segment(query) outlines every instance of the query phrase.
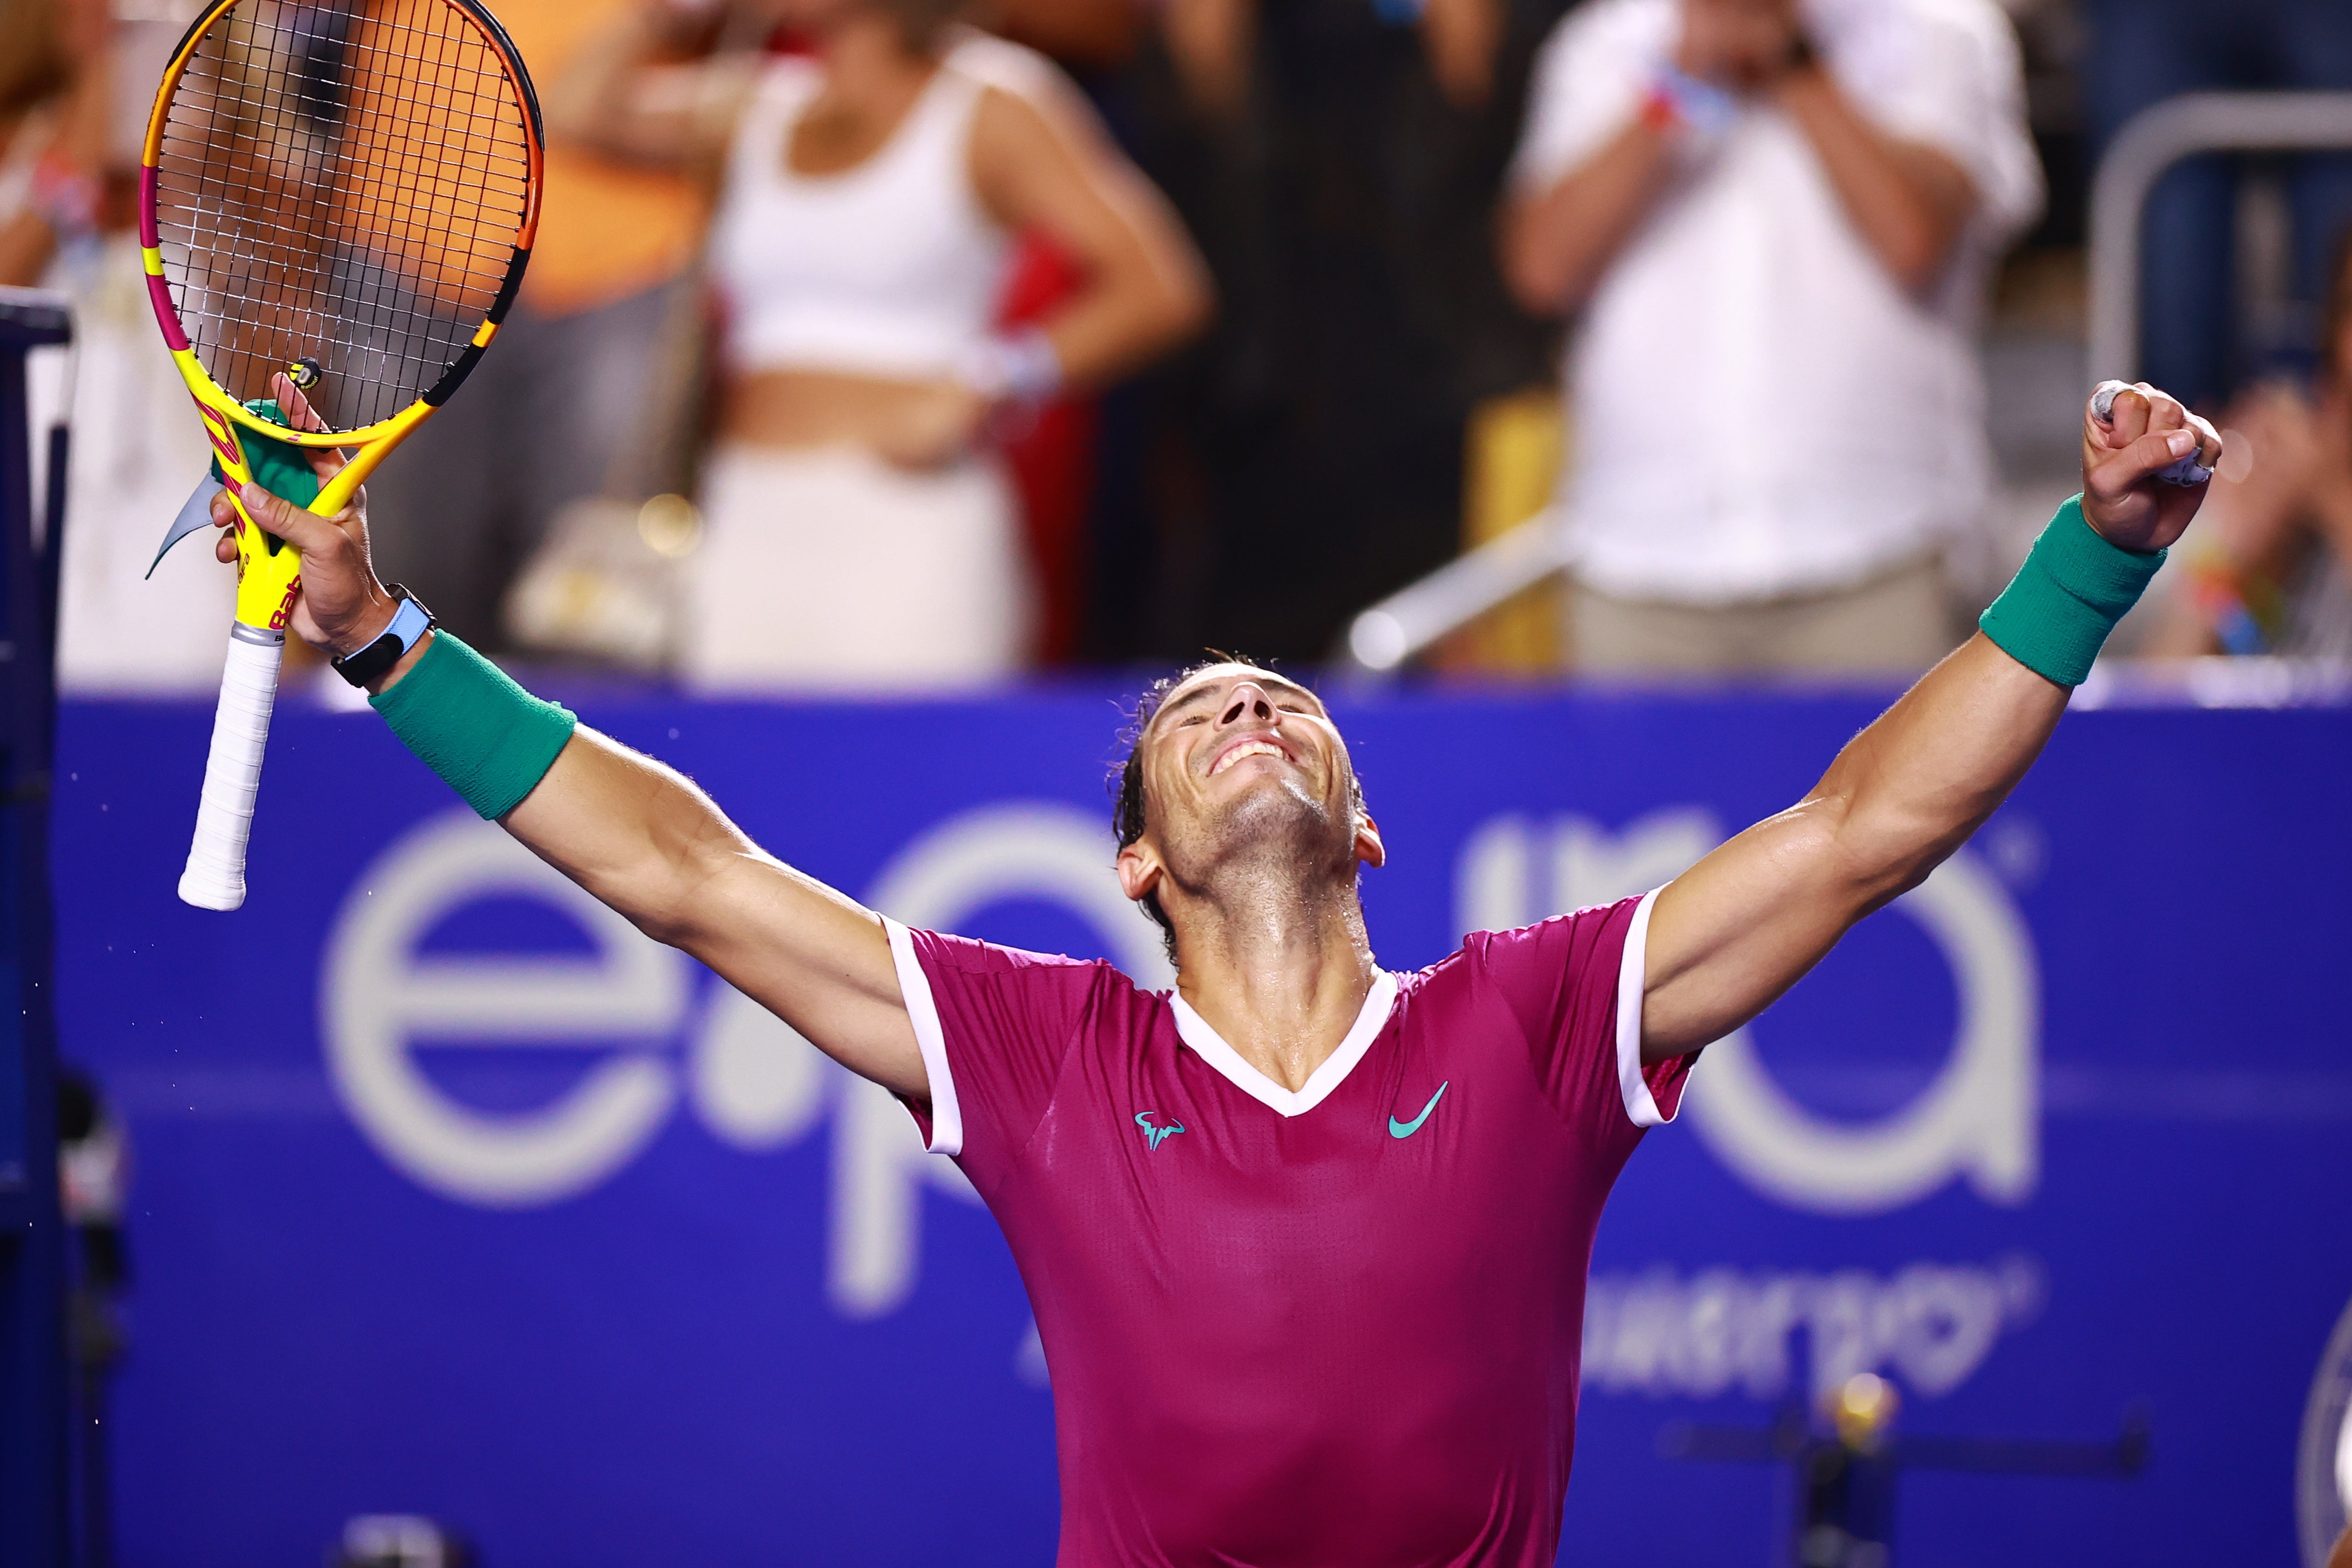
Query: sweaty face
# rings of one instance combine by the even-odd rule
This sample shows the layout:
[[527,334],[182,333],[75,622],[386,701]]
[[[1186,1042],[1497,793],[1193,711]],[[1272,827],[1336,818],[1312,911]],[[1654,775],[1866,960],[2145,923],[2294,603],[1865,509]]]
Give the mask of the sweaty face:
[[1189,881],[1216,859],[1276,841],[1289,841],[1310,861],[1332,855],[1343,866],[1354,862],[1357,830],[1352,769],[1344,744],[1318,698],[1300,686],[1253,666],[1225,664],[1197,673],[1169,695],[1140,740],[1149,837],[1177,880]]

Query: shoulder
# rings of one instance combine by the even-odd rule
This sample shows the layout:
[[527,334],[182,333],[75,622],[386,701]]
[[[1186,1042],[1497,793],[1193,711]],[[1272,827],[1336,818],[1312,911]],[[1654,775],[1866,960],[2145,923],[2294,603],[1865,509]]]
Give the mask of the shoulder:
[[805,56],[777,56],[760,60],[751,67],[750,91],[757,98],[767,100],[796,101],[815,93],[824,82],[824,69],[818,60]]
[[948,45],[940,58],[944,67],[987,87],[1029,100],[1053,100],[1076,89],[1058,66],[1039,52],[963,24],[951,27]]
[[1413,974],[1399,976],[1406,995],[1432,1002],[1474,1002],[1486,997],[1521,1010],[1541,1006],[1594,979],[1613,983],[1643,900],[1638,895],[1610,904],[1583,909],[1514,929],[1470,932],[1454,953]]
[[1060,148],[1097,150],[1108,144],[1092,105],[1072,79],[1051,60],[1031,49],[961,25],[942,58],[942,68],[975,89],[971,124],[976,153],[985,162],[992,154],[1018,164]]
[[1108,980],[1132,984],[1106,961],[1078,959],[1014,948],[961,936],[903,927],[910,943],[928,968],[950,970],[973,976],[1001,975],[1052,984],[1090,985]]
[[2019,76],[2022,68],[2014,29],[2004,12],[1990,0],[1895,0],[1891,4],[1838,0],[1817,7],[1826,47],[1868,68],[1903,77],[1966,75],[1997,84]]

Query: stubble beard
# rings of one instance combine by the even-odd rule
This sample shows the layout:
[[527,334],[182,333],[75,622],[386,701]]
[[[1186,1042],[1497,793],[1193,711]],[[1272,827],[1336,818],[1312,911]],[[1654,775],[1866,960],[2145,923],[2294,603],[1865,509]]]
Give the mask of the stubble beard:
[[1230,907],[1305,905],[1316,902],[1336,888],[1354,886],[1354,821],[1339,822],[1325,803],[1301,791],[1296,780],[1285,778],[1273,787],[1255,790],[1233,803],[1222,817],[1184,837],[1192,841],[1168,845],[1164,865],[1169,879],[1188,894]]

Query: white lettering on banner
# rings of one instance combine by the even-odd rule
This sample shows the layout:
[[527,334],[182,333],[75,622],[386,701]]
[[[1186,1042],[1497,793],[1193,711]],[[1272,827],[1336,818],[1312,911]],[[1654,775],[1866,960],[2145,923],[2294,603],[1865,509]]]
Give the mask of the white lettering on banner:
[[[425,1186],[458,1201],[496,1207],[546,1204],[593,1187],[628,1162],[662,1125],[676,1096],[668,1068],[655,1056],[677,1026],[689,989],[684,960],[638,932],[494,826],[463,813],[434,818],[402,837],[360,877],[338,914],[326,946],[321,1024],[331,1081],[355,1122],[390,1163]],[[449,1100],[417,1068],[410,1051],[420,1041],[608,1051],[560,1102],[524,1115],[489,1116]],[[595,944],[597,956],[420,956],[415,947],[443,918],[469,902],[499,896],[529,898],[563,911]]]
[[[490,825],[456,812],[425,822],[390,846],[354,884],[328,938],[321,990],[322,1034],[336,1090],[359,1129],[395,1168],[446,1197],[490,1208],[549,1204],[593,1188],[623,1169],[661,1129],[679,1096],[673,1055],[690,1005],[690,968]],[[805,1138],[830,1107],[834,1113],[827,1276],[828,1297],[845,1315],[866,1318],[896,1310],[916,1286],[921,1189],[927,1185],[977,1204],[977,1195],[952,1163],[928,1155],[912,1121],[887,1091],[844,1072],[767,1009],[721,984],[692,1036],[684,1076],[688,1100],[711,1134],[743,1151],[771,1152]],[[1128,973],[1148,985],[1171,983],[1156,929],[1118,892],[1106,831],[1095,816],[1055,804],[1003,804],[957,816],[905,847],[878,877],[868,903],[913,926],[952,929],[989,903],[1032,898],[1065,907],[1104,934]],[[417,1068],[412,1051],[424,1046],[556,1047],[606,1054],[556,1103],[524,1114],[490,1115],[449,1099]],[[594,957],[421,955],[416,947],[443,919],[472,902],[497,897],[530,899],[561,912],[592,941]]]
[[689,1068],[689,1089],[694,1106],[706,1127],[724,1141],[745,1151],[762,1152],[791,1144],[807,1132],[823,1110],[830,1079],[846,1076],[787,1023],[731,986],[715,986]]
[[1810,1347],[1809,1392],[1816,1402],[1860,1372],[1893,1372],[1917,1393],[1934,1397],[1955,1390],[1978,1370],[2004,1329],[2021,1326],[2040,1312],[2044,1292],[2042,1271],[2031,1258],[2011,1257],[1987,1267],[1917,1262],[1885,1278],[1858,1268],[1829,1274],[1709,1268],[1685,1278],[1670,1268],[1595,1273],[1589,1285],[1582,1344],[1582,1382],[1605,1392],[1706,1398],[1738,1389],[1757,1399],[1775,1399],[1790,1387],[1791,1331],[1803,1328]]
[[[1693,1074],[1686,1101],[1696,1131],[1722,1162],[1759,1191],[1793,1207],[1842,1215],[1882,1212],[1919,1200],[1960,1175],[1987,1201],[2016,1205],[2029,1199],[2039,1177],[2038,972],[2029,932],[1999,880],[1964,849],[1893,906],[1917,921],[1952,966],[1960,1011],[1954,1049],[1932,1083],[1900,1111],[1861,1126],[1812,1114],[1775,1084],[1744,1029],[1715,1044]],[[1501,929],[1642,892],[1671,879],[1721,841],[1717,825],[1702,809],[1685,807],[1654,812],[1613,835],[1588,818],[1562,816],[1545,827],[1516,816],[1493,819],[1472,835],[1457,863],[1457,911],[1462,930]],[[1537,887],[1537,870],[1548,864],[1548,886]]]

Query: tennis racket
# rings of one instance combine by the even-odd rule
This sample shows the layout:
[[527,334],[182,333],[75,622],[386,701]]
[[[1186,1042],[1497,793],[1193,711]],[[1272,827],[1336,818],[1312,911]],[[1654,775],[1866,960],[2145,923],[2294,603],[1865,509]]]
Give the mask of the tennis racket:
[[[140,195],[141,238],[148,289],[164,339],[192,395],[237,515],[237,603],[194,834],[178,894],[198,907],[234,910],[245,900],[245,856],[287,628],[299,588],[298,552],[255,524],[237,494],[273,442],[345,455],[307,505],[322,517],[341,511],[375,465],[457,391],[494,336],[520,281],[537,226],[542,163],[539,108],[519,54],[494,18],[476,0],[210,0],[174,50],[159,89],[144,143]],[[287,427],[268,396],[278,375],[300,388]]]

